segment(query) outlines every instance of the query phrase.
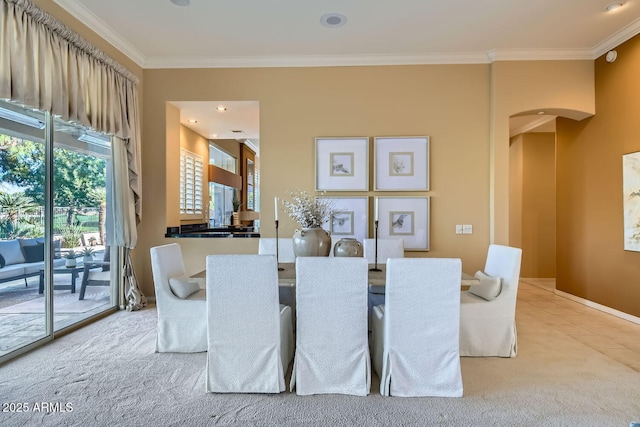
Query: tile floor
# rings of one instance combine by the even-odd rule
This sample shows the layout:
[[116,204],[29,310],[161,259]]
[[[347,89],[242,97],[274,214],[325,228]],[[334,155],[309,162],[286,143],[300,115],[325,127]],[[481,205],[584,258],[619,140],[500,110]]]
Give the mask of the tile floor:
[[640,372],[640,325],[617,317],[571,300],[554,293],[555,287],[555,279],[530,279],[524,278],[520,280],[516,313],[517,324],[525,326],[528,318],[534,318],[539,322],[565,334],[591,348],[635,370]]

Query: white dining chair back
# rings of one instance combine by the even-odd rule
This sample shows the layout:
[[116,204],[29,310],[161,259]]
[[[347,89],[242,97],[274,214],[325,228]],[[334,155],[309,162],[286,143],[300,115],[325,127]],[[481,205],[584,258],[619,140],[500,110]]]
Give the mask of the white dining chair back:
[[286,389],[284,377],[292,357],[293,347],[291,308],[278,303],[278,275],[275,255],[244,255],[207,255],[206,262],[208,348],[206,370],[206,392],[257,393],[279,393]]
[[[377,244],[377,260],[378,264],[384,265],[389,258],[404,258],[404,243],[403,239],[389,238],[387,239],[378,239]],[[367,260],[369,264],[374,264],[376,259],[376,239],[364,239],[364,256]]]
[[[393,258],[404,258],[404,241],[401,239],[378,239],[378,248],[377,265],[385,265],[388,259]],[[368,308],[369,330],[371,327],[373,307],[379,305],[384,304],[384,286],[369,285]],[[364,244],[364,257],[368,260],[369,264],[375,264],[375,239],[365,239]]]
[[455,397],[463,396],[463,389],[459,353],[459,319],[461,272],[461,260],[440,258],[397,258],[387,260],[385,304],[374,308],[372,339],[372,347],[374,367],[380,378],[380,391],[381,395]]
[[[277,258],[279,263],[291,263],[295,262],[295,257],[293,247],[292,238],[278,238],[277,243],[277,250],[278,254]],[[276,238],[265,238],[261,237],[259,240],[258,254],[264,255],[265,254],[269,254],[276,255]]]
[[370,392],[370,358],[368,344],[367,317],[367,264],[365,258],[355,257],[298,257],[296,264],[297,310],[296,351],[291,380],[291,390],[295,389],[297,394],[302,395],[335,393],[364,396]]
[[151,263],[155,292],[157,317],[156,352],[203,352],[207,350],[206,305],[204,290],[196,292],[184,299],[178,298],[170,288],[169,279],[174,278],[187,279],[180,245],[175,243],[150,248]]
[[467,291],[462,292],[461,299],[460,328],[460,356],[484,356],[515,357],[517,353],[517,335],[515,319],[515,313],[521,263],[522,249],[514,247],[492,244],[488,249],[484,273],[489,276],[501,279],[501,289],[499,295],[494,299],[489,301]]

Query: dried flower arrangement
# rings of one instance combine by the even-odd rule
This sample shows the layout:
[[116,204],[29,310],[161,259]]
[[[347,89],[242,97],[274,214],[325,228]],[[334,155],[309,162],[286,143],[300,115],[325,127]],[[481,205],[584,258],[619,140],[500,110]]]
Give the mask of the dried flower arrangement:
[[293,202],[282,201],[286,213],[303,228],[319,228],[324,223],[329,220],[332,210],[334,204],[332,200],[323,198],[317,198],[304,191],[292,191],[287,193],[291,198]]

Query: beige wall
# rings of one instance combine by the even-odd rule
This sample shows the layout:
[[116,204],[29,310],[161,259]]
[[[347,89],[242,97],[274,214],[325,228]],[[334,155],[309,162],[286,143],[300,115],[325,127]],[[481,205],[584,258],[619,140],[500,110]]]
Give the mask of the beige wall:
[[640,151],[638,132],[640,81],[640,37],[636,37],[616,48],[619,58],[613,63],[607,63],[602,56],[595,62],[596,116],[581,123],[559,119],[557,129],[558,140],[557,153],[557,209],[558,213],[557,246],[557,289],[636,316],[640,316],[640,252],[623,251],[622,154]]
[[[177,162],[166,161],[176,157],[178,148],[174,138],[166,135],[166,101],[255,100],[260,102],[261,128],[261,150],[262,236],[273,236],[273,196],[286,197],[286,191],[298,188],[310,191],[314,190],[314,138],[320,136],[357,136],[430,135],[431,177],[431,192],[409,192],[408,195],[431,195],[431,252],[410,255],[439,257],[450,256],[462,257],[465,269],[476,271],[483,265],[488,241],[488,194],[489,136],[488,129],[489,65],[440,65],[432,66],[234,69],[201,69],[145,70],[145,114],[143,122],[146,137],[143,161],[145,180],[155,186],[145,194],[145,206],[164,206],[172,204],[165,198],[168,177],[176,175]],[[190,273],[204,268],[204,256],[209,253],[240,252],[256,252],[258,243],[252,239],[180,239]],[[152,294],[152,281],[147,252],[150,246],[168,242],[163,236],[171,218],[161,211],[153,210],[153,215],[146,216],[139,228],[140,242],[137,249],[145,259],[138,267],[138,275],[145,293]],[[295,224],[281,214],[280,236],[292,235]],[[473,235],[455,235],[455,224],[473,224]],[[358,192],[357,195],[382,195],[386,193]]]
[[555,278],[556,250],[556,225],[555,158],[555,133],[527,133],[512,139],[510,151],[510,235],[510,245],[522,248],[521,277],[540,278]]
[[509,151],[509,239],[508,244],[515,247],[522,248],[522,209],[523,187],[523,134],[519,134],[511,139]]
[[580,120],[595,114],[593,61],[501,61],[492,63],[491,110],[491,163],[489,172],[491,183],[490,207],[491,211],[491,240],[495,243],[504,244],[509,242],[509,117],[526,112],[537,112],[542,110],[549,114]]

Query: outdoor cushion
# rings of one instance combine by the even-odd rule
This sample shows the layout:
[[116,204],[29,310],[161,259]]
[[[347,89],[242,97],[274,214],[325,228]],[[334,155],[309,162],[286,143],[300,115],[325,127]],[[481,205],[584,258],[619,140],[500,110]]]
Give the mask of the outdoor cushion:
[[44,260],[44,245],[39,243],[34,245],[25,246],[24,245],[22,249],[27,263],[39,262]]
[[494,299],[500,294],[501,290],[501,277],[493,277],[486,274],[480,271],[477,271],[474,276],[477,279],[481,282],[477,285],[470,286],[468,292],[484,299],[490,301]]
[[169,284],[172,291],[178,298],[184,299],[197,292],[200,290],[199,284],[194,281],[190,281],[189,277],[183,276],[178,277],[174,277],[169,279]]
[[4,257],[6,265],[18,264],[26,262],[24,255],[21,249],[20,241],[13,239],[15,240],[0,241],[0,254]]

